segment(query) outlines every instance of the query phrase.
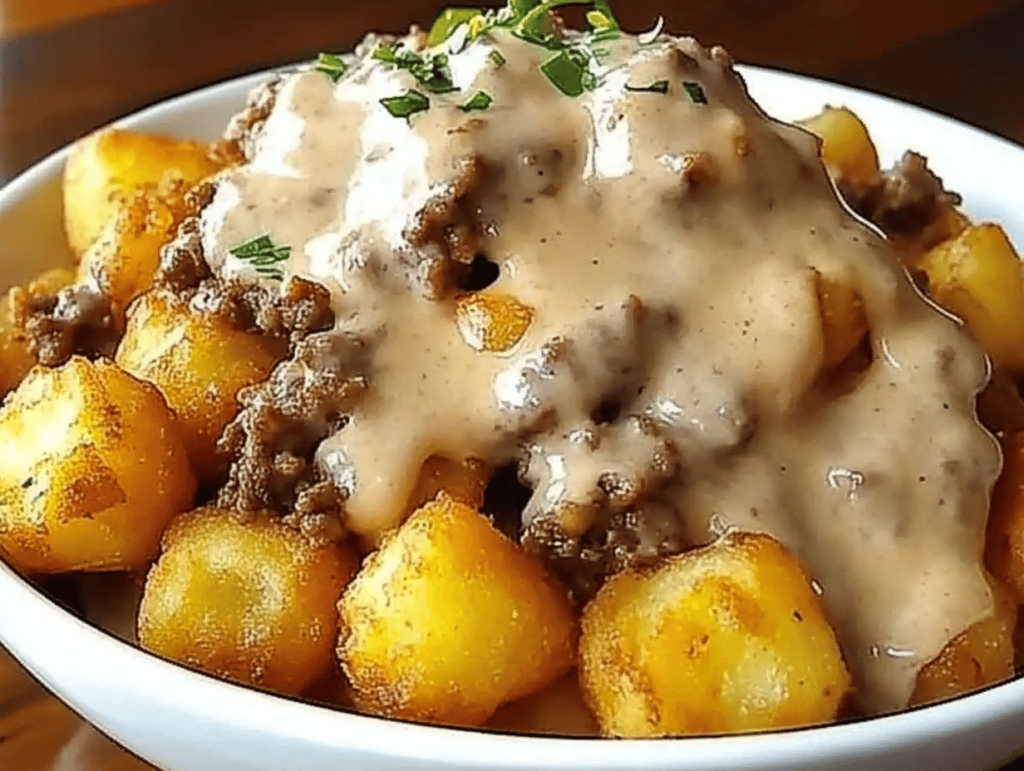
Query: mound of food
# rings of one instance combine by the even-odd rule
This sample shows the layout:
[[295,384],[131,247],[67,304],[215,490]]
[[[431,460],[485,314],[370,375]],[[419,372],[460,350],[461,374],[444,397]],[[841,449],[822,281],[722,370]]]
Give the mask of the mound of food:
[[[3,341],[13,371],[41,362],[0,409],[0,548],[11,563],[36,572],[135,568],[157,557],[159,533],[170,523],[143,597],[139,639],[151,651],[240,681],[300,694],[340,677],[345,702],[376,715],[483,726],[502,704],[563,688],[572,669],[603,733],[630,736],[737,731],[830,721],[842,713],[883,714],[1010,676],[1023,551],[1011,547],[1024,524],[1009,503],[983,560],[1000,450],[975,410],[992,358],[1005,394],[990,427],[1001,432],[1024,413],[1013,377],[1024,336],[1024,283],[1014,250],[996,226],[972,226],[919,155],[883,175],[866,129],[850,111],[829,109],[802,128],[769,119],[750,98],[726,51],[662,33],[625,34],[603,2],[588,11],[588,32],[568,30],[547,0],[486,12],[453,8],[427,33],[368,38],[350,55],[326,55],[259,88],[216,146],[155,146],[134,185],[105,197],[114,214],[69,206],[69,231],[84,254],[73,285],[55,291],[51,280],[12,294],[16,322]],[[112,189],[103,137],[86,142],[69,165],[68,196]],[[142,495],[144,468],[124,469],[142,425],[168,439],[152,495]],[[124,413],[120,391],[72,400],[63,381],[112,382],[113,372],[137,388],[138,413]],[[92,530],[125,528],[126,510],[146,524],[127,552],[104,559]],[[83,488],[80,524],[66,507],[76,476],[110,480],[104,501]],[[55,410],[73,431],[59,437],[40,423]],[[965,319],[973,336],[916,288],[911,272],[931,296]],[[987,295],[991,275],[1003,275],[1001,304]],[[94,410],[117,416],[101,438]],[[81,531],[83,558],[75,555],[67,534]]]

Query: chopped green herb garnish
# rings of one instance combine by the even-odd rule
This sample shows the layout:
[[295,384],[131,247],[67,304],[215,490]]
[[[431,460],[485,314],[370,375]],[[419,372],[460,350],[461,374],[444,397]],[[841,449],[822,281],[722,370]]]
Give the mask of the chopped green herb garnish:
[[426,47],[432,47],[438,45],[448,39],[458,27],[483,14],[479,8],[448,8],[439,15],[432,26],[426,40]]
[[262,235],[249,240],[229,249],[229,253],[236,258],[249,262],[259,274],[278,280],[283,280],[283,272],[278,264],[289,259],[291,250],[291,246],[275,246],[269,235]]
[[333,83],[337,83],[347,70],[347,66],[340,55],[320,52],[318,55],[315,65],[315,70],[326,75]]
[[429,98],[421,92],[411,89],[401,95],[383,98],[379,101],[393,117],[409,119],[414,115],[429,109],[430,103]]
[[438,94],[447,93],[458,90],[453,83],[447,53],[423,56],[407,50],[399,50],[394,46],[381,43],[373,53],[373,58],[409,72],[428,91]]
[[493,101],[493,97],[489,94],[483,91],[478,91],[464,104],[459,106],[459,109],[464,112],[478,111],[487,109]]
[[701,84],[694,81],[684,81],[682,85],[687,94],[693,103],[700,104],[708,104],[708,100],[704,89]]
[[625,87],[627,91],[638,92],[647,92],[663,94],[667,94],[669,89],[669,80],[659,80],[644,86],[632,86],[627,84]]
[[590,69],[590,57],[584,51],[577,49],[564,49],[544,62],[540,68],[547,78],[563,93],[572,97],[576,97],[588,90],[592,90],[598,81]]
[[505,56],[496,48],[491,50],[488,56],[490,60],[494,63],[495,67],[500,68],[506,64],[507,60]]

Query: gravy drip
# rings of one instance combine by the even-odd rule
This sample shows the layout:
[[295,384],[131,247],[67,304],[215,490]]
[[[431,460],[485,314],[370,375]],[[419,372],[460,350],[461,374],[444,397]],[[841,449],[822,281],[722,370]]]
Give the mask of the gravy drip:
[[[751,100],[725,52],[668,35],[642,47],[630,36],[610,44],[596,89],[574,99],[559,93],[538,68],[550,53],[499,30],[450,57],[456,93],[429,96],[430,108],[406,120],[394,117],[378,101],[418,87],[410,75],[364,57],[336,84],[313,70],[287,75],[248,164],[226,174],[201,220],[204,253],[217,274],[266,282],[228,249],[263,233],[293,248],[286,272],[319,280],[333,292],[337,333],[363,340],[367,391],[345,427],[321,443],[316,457],[322,471],[347,493],[346,525],[370,543],[399,522],[420,467],[430,455],[479,458],[496,467],[523,455],[536,490],[523,524],[546,516],[569,533],[593,527],[600,509],[658,506],[660,521],[686,545],[704,544],[730,528],[769,532],[802,559],[820,591],[851,668],[861,709],[878,713],[906,706],[917,670],[955,635],[991,612],[991,597],[980,563],[990,487],[999,468],[997,447],[974,418],[974,397],[987,376],[984,358],[960,329],[916,294],[884,240],[840,205],[809,134],[767,118]],[[510,351],[482,354],[462,339],[454,319],[460,267],[475,251],[501,268],[490,290],[511,295],[534,310],[528,330]],[[823,338],[814,271],[855,285],[870,323],[871,364],[838,397],[822,387]],[[470,113],[457,109],[480,89],[494,98],[489,109]],[[688,97],[683,80],[701,84],[707,104]],[[666,79],[669,93],[635,90]],[[610,401],[617,408],[611,418],[594,417]],[[503,67],[488,55],[497,47]]]

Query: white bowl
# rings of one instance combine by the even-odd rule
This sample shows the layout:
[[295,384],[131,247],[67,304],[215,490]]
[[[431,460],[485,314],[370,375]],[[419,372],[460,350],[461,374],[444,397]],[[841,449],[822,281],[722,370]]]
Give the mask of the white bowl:
[[[152,656],[69,614],[0,562],[0,640],[40,680],[79,713],[140,756],[167,771],[279,771],[286,768],[307,771],[371,768],[383,771],[424,771],[428,769],[560,770],[585,769],[704,771],[817,769],[929,771],[993,768],[1024,748],[1024,678],[939,705],[887,717],[818,728],[733,737],[635,741],[586,740],[512,736],[408,724],[334,711],[219,681]],[[908,146],[927,154],[950,188],[962,193],[971,216],[1002,222],[1019,248],[1024,246],[1024,149],[954,121],[880,97],[801,77],[744,67],[751,93],[771,115],[789,120],[815,113],[824,103],[845,104],[856,110],[872,130],[884,162],[891,162]],[[0,191],[0,287],[22,281],[68,254],[62,233],[59,177],[66,152],[61,150]],[[225,83],[151,108],[122,122],[126,127],[190,137],[215,138],[263,75]]]

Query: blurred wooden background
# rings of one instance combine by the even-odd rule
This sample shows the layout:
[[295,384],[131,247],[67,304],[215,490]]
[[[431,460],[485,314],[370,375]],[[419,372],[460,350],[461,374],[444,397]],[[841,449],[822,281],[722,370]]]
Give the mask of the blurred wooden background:
[[[224,78],[310,57],[320,50],[342,50],[354,44],[368,28],[402,31],[411,21],[427,25],[445,4],[442,0],[103,0],[0,0],[0,182],[7,180],[44,155],[101,124],[159,100]],[[1024,0],[617,0],[616,11],[626,28],[647,29],[662,14],[670,31],[692,33],[706,43],[723,43],[739,61],[783,68],[878,91],[943,112],[1024,144]],[[77,718],[38,688],[0,651],[0,769],[15,771],[137,771],[146,767],[81,725]],[[1024,761],[1011,768],[1024,771]]]

